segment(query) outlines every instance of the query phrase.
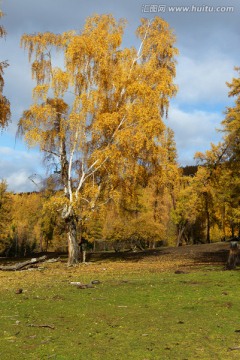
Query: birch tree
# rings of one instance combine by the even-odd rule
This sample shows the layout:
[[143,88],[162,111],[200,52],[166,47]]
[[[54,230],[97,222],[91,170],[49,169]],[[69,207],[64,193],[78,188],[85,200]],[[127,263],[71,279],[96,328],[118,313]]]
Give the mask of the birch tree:
[[[152,20],[142,19],[137,31],[140,47],[122,48],[122,38],[126,24],[125,20],[116,21],[111,15],[96,15],[87,19],[83,30],[79,32],[69,31],[61,34],[43,33],[22,36],[22,46],[27,49],[32,67],[32,75],[36,82],[36,86],[33,90],[33,104],[23,115],[19,122],[19,128],[30,146],[38,146],[47,156],[48,161],[55,165],[55,173],[59,175],[64,194],[59,201],[59,208],[68,230],[69,265],[77,264],[79,252],[77,233],[77,222],[81,219],[80,204],[85,202],[91,209],[95,208],[97,202],[106,188],[111,192],[119,183],[127,184],[133,189],[134,183],[144,176],[148,176],[154,167],[160,167],[163,150],[161,141],[165,126],[162,118],[168,111],[169,101],[176,93],[177,88],[173,82],[175,75],[175,57],[178,50],[174,47],[175,36],[165,21],[157,17]],[[62,66],[56,66],[56,53],[58,60],[60,55],[64,58]]]

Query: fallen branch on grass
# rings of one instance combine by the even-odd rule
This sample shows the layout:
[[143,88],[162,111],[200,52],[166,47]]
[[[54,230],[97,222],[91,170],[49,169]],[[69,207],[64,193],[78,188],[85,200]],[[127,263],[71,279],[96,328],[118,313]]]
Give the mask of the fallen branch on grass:
[[80,282],[70,282],[71,285],[75,286],[79,289],[95,288],[94,284],[95,285],[102,283],[98,280],[94,280],[92,281],[88,284],[83,284]]
[[53,263],[57,262],[61,260],[59,256],[58,258],[52,258],[45,261],[47,263]]
[[236,347],[230,347],[229,350],[232,351],[236,350],[240,350],[240,346]]
[[31,267],[31,266],[40,262],[44,262],[47,258],[47,256],[43,256],[38,258],[33,258],[24,262],[17,263],[13,265],[10,265],[0,266],[0,270],[5,271],[13,271],[22,270],[22,269]]
[[45,328],[55,329],[56,328],[52,325],[44,324],[28,324],[28,327],[32,327]]

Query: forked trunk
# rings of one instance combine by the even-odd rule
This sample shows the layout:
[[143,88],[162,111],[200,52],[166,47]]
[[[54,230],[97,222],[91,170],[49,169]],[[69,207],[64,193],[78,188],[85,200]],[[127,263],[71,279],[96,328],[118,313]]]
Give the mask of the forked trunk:
[[186,226],[187,225],[179,225],[178,228],[178,236],[176,245],[177,247],[182,246],[182,239]]
[[79,247],[77,239],[77,230],[76,221],[73,216],[68,219],[68,266],[71,266],[79,263]]

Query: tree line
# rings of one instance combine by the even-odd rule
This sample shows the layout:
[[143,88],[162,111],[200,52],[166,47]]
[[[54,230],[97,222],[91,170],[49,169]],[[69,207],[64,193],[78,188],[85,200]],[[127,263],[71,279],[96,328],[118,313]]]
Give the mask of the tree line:
[[[238,195],[239,177],[239,76],[228,85],[230,89],[229,95],[236,98],[235,106],[228,108],[223,122],[224,134],[223,141],[205,153],[196,154],[199,164],[196,173],[188,175],[178,166],[176,145],[173,132],[165,123],[171,98],[176,95],[177,88],[174,82],[177,51],[175,37],[167,22],[157,16],[153,20],[142,19],[136,33],[140,43],[139,47],[123,48],[122,39],[126,23],[123,19],[117,21],[110,15],[96,15],[87,19],[82,32],[70,31],[60,34],[47,33],[23,34],[21,44],[28,51],[33,77],[37,83],[33,91],[33,103],[23,114],[18,124],[18,132],[30,146],[38,146],[44,157],[45,163],[51,175],[46,179],[40,192],[28,194],[12,194],[8,192],[6,181],[1,182],[0,217],[2,251],[17,254],[21,251],[25,254],[29,251],[66,248],[66,238],[70,265],[77,263],[79,258],[79,244],[84,240],[90,244],[95,240],[103,240],[117,244],[127,240],[143,248],[152,247],[164,242],[169,245],[178,245],[224,239],[239,232],[239,199]],[[61,52],[65,63],[61,68],[55,64],[55,51]],[[1,126],[5,127],[9,119],[9,111],[1,111]],[[5,108],[10,103],[5,99]]]

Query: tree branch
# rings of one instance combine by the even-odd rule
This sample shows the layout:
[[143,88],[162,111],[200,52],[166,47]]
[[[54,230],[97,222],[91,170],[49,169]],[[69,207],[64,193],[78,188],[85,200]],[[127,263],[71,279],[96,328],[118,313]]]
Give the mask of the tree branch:
[[57,157],[61,157],[59,156],[61,155],[53,151],[49,150],[43,148],[42,150],[45,152],[49,153]]

